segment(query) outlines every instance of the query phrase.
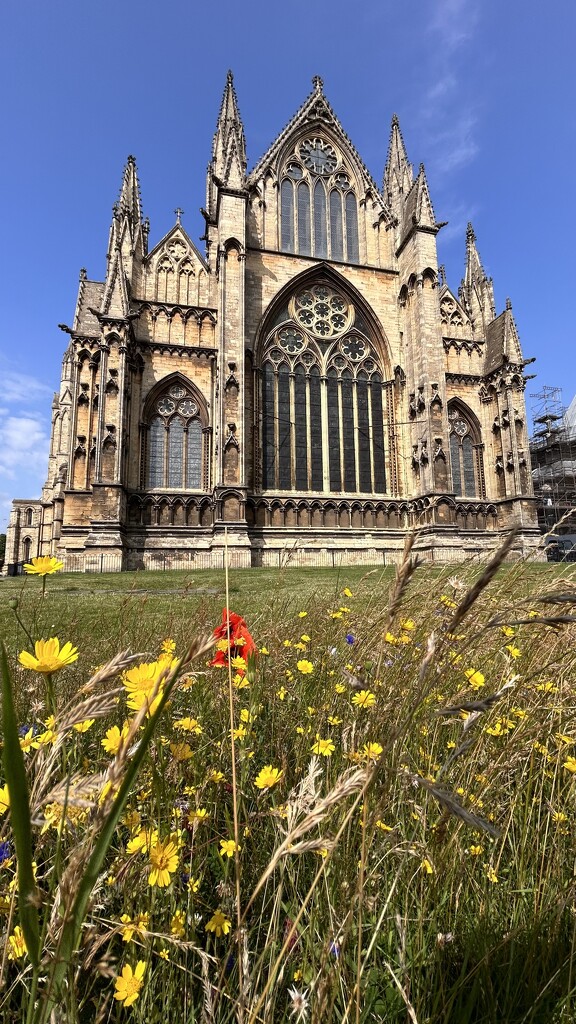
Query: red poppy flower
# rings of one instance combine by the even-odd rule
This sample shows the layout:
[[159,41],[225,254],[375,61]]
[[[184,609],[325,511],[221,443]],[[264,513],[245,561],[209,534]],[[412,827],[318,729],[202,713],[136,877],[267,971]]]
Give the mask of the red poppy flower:
[[[256,645],[243,618],[235,613],[224,608],[222,615],[222,624],[215,629],[213,634],[217,640],[228,640],[230,654],[232,658],[239,656],[247,660],[249,655],[256,650]],[[218,650],[210,664],[217,667],[225,667],[228,663],[228,651]]]

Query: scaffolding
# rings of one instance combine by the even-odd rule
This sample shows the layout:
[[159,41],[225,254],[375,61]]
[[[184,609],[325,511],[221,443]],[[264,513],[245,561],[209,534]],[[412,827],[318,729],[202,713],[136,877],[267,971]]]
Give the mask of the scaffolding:
[[567,410],[563,404],[561,387],[545,386],[539,392],[529,396],[533,402],[533,432],[530,441],[532,476],[535,495],[538,499],[538,518],[541,529],[547,533],[563,520],[556,533],[576,535],[576,397]]

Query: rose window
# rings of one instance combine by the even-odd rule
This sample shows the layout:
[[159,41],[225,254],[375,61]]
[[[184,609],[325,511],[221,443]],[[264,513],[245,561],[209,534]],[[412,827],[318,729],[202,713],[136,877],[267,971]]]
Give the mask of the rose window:
[[278,342],[283,349],[290,354],[294,354],[300,351],[304,346],[304,339],[302,334],[293,328],[287,328],[280,331],[278,337]]
[[190,399],[187,398],[179,403],[178,409],[180,413],[184,416],[188,417],[195,416],[199,411],[197,403]]
[[157,409],[160,414],[164,416],[168,416],[174,411],[176,407],[174,401],[167,397],[163,397],[157,404]]
[[361,360],[366,354],[366,345],[363,339],[356,336],[352,336],[345,339],[341,344],[341,349],[344,355],[355,362]]
[[354,312],[353,307],[349,305],[343,296],[324,285],[319,285],[298,294],[293,301],[293,315],[296,321],[306,328],[313,334],[322,338],[336,337],[349,328],[353,320]]

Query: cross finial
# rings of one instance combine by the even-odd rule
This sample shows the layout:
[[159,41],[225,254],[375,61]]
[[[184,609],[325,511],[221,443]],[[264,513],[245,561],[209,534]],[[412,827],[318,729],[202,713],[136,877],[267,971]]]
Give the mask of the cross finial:
[[179,207],[174,210],[174,212],[177,217],[177,224],[180,225],[181,221],[181,217],[184,213],[185,211]]
[[323,81],[321,77],[317,75],[315,75],[312,80],[313,88],[318,92],[322,92],[323,86]]

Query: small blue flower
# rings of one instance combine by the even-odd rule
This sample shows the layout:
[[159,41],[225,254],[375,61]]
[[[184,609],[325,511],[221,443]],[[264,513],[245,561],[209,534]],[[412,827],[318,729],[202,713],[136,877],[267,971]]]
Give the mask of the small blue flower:
[[29,724],[25,724],[19,727],[18,732],[21,737],[25,737],[28,731],[32,730],[32,735],[36,736],[39,730],[38,724],[34,723]]
[[355,642],[355,638],[354,635],[350,633],[346,635],[346,642],[351,645]]
[[335,939],[330,945],[330,952],[337,960],[340,956],[340,951],[341,953],[340,945]]
[[9,860],[12,855],[11,848],[9,842],[5,841],[0,843],[0,864],[4,863],[5,861]]

